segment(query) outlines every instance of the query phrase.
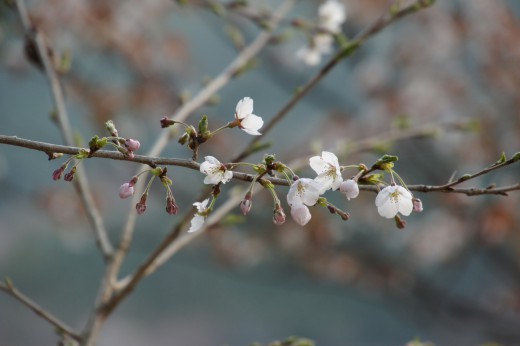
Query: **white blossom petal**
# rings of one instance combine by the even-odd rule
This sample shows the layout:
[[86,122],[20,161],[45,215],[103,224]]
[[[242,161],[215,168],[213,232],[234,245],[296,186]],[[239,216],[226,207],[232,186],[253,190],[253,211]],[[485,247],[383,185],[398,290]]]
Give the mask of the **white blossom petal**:
[[188,231],[189,233],[198,231],[203,225],[205,221],[205,217],[195,214],[191,221],[191,225],[189,230]]
[[375,203],[378,209],[379,214],[383,217],[387,218],[391,218],[395,217],[399,213],[408,216],[412,212],[413,208],[412,194],[402,186],[387,186],[379,192],[376,198]]
[[319,156],[314,156],[309,159],[309,163],[311,167],[318,175],[325,172],[329,169],[330,166]]
[[257,131],[263,126],[264,122],[262,118],[254,114],[248,114],[247,116],[242,119],[240,123],[240,127],[246,132],[249,134],[254,135],[261,135],[261,133]]
[[205,161],[206,161],[214,165],[219,165],[221,164],[219,160],[212,156],[205,156]]
[[226,170],[223,175],[221,182],[225,184],[231,180],[233,176],[233,172],[228,170]]
[[316,204],[320,194],[320,184],[313,180],[308,178],[301,178],[292,184],[287,195],[287,200],[289,205],[292,206],[303,204],[310,206]]
[[244,98],[240,100],[237,104],[236,109],[236,115],[237,119],[242,119],[253,112],[253,101],[254,100],[249,97],[244,97]]

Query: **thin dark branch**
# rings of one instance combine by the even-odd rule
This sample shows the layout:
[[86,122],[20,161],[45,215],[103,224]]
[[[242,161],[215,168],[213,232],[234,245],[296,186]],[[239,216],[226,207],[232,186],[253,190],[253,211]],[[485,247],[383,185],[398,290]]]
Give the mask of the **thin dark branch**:
[[[384,15],[365,30],[360,33],[344,47],[338,51],[324,67],[302,87],[301,86],[295,94],[261,130],[264,135],[268,133],[278,122],[282,120],[297,103],[325,77],[340,62],[347,57],[351,56],[355,52],[370,38],[381,31],[394,22],[408,15],[416,12],[420,10],[431,6],[435,2],[430,0],[418,0],[417,2],[394,13],[389,13]],[[262,138],[256,137],[247,145],[245,150],[232,160],[237,162],[245,159]]]
[[0,282],[0,289],[8,294],[32,310],[32,311],[55,327],[60,334],[65,334],[78,341],[80,340],[80,336],[70,327],[56,317],[50,313],[26,296],[21,292],[17,289],[9,281],[6,283]]
[[[45,74],[48,81],[55,108],[57,121],[62,136],[65,143],[70,146],[74,144],[72,136],[72,132],[65,104],[62,86],[51,58],[52,50],[46,41],[43,34],[31,22],[23,0],[16,0],[15,2],[17,11],[19,16],[29,44],[35,44],[37,51],[37,59],[43,68]],[[95,204],[84,172],[82,167],[78,167],[77,177],[74,181],[75,188],[81,199],[89,220],[94,230],[96,242],[106,262],[111,257],[113,250],[112,246],[108,238],[101,215]]]
[[[442,185],[408,185],[407,187],[412,191],[428,193],[429,192],[458,193],[470,196],[483,195],[502,195],[507,196],[507,192],[520,190],[520,184],[515,184],[510,186],[478,188],[473,187],[463,188],[454,188],[453,186],[467,181],[520,161],[520,157],[516,153],[513,157],[501,163],[492,165],[480,171],[470,174],[465,175],[455,181]],[[101,158],[125,161],[144,164],[151,166],[161,165],[172,166],[177,166],[196,170],[200,170],[200,164],[196,161],[171,158],[155,157],[136,155],[131,159],[118,152],[112,151],[99,150],[94,153],[92,158]],[[53,153],[59,153],[75,155],[86,149],[77,147],[72,147],[41,142],[25,139],[14,136],[10,136],[0,135],[0,144],[6,144],[41,151],[48,154]],[[233,171],[233,178],[251,183],[256,175]],[[289,186],[287,180],[281,178],[263,177],[275,185],[284,186]],[[360,190],[377,192],[378,188],[372,185],[361,185]]]

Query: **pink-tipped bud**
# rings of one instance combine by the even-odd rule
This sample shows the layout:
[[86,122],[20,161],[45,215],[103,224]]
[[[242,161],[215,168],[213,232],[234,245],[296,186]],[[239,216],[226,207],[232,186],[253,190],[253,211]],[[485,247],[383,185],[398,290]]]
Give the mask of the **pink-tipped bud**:
[[286,216],[282,207],[278,205],[274,211],[273,220],[274,224],[277,225],[282,225],[284,222],[285,224]]
[[421,200],[417,198],[412,198],[413,206],[413,211],[416,212],[422,212],[423,210],[423,205]]
[[168,197],[167,199],[166,212],[171,215],[173,215],[177,214],[178,210],[178,206],[176,205],[175,200],[173,197]]
[[165,116],[164,117],[160,119],[161,128],[166,128],[170,126],[175,124],[175,121],[171,120]]
[[129,159],[134,159],[135,156],[133,152],[132,151],[128,151],[127,156]]
[[310,220],[311,219],[311,215],[309,210],[307,206],[300,204],[301,205],[292,206],[291,209],[291,215],[294,221],[300,225],[303,226],[307,224]]
[[407,224],[406,220],[402,219],[399,215],[397,215],[393,218],[395,219],[396,227],[399,229],[403,229],[405,228]]
[[135,151],[139,150],[140,146],[140,142],[138,140],[130,139],[126,139],[125,141],[125,145],[128,150],[132,152]]
[[243,214],[243,215],[247,215],[251,209],[252,205],[251,199],[252,197],[251,192],[247,192],[244,198],[244,200],[242,200],[240,204],[240,208]]
[[77,169],[75,165],[69,172],[64,175],[64,180],[70,182],[72,181]]
[[67,166],[62,166],[60,167],[54,171],[52,175],[52,179],[55,180],[55,181],[60,179],[62,174],[64,171],[66,167]]
[[119,196],[121,199],[125,199],[131,197],[134,193],[134,187],[129,184],[131,183],[125,183],[120,186],[119,195]]
[[348,200],[352,198],[356,198],[359,194],[359,187],[357,183],[353,179],[349,179],[342,182],[339,187],[340,191],[341,192],[345,194]]
[[141,201],[136,204],[136,210],[139,215],[143,214],[146,210],[147,206],[146,205],[146,196],[147,196],[146,194],[142,196],[140,200]]

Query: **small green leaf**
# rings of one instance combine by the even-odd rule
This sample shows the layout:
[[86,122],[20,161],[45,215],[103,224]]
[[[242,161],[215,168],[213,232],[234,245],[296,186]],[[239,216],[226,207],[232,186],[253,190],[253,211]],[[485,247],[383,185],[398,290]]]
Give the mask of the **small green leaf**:
[[89,154],[89,151],[85,149],[80,149],[80,152],[74,156],[76,157],[76,158],[80,160],[83,159],[87,158]]

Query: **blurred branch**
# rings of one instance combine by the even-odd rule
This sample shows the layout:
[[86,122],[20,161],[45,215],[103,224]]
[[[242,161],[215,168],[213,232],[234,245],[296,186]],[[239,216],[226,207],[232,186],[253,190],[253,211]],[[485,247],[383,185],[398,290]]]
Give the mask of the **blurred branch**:
[[[262,129],[262,133],[265,135],[280,121],[288,114],[290,110],[332,70],[340,62],[344,59],[352,55],[370,38],[381,31],[394,22],[408,15],[429,7],[436,1],[433,0],[417,0],[416,2],[402,9],[395,11],[388,11],[381,17],[365,30],[359,33],[354,39],[350,41],[336,53],[334,57],[312,78],[303,86],[298,89],[295,94]],[[241,161],[248,156],[261,139],[260,137],[256,137],[247,145],[245,150],[236,157],[233,161]]]
[[[31,22],[23,0],[15,0],[16,8],[25,32],[26,40],[26,44],[31,46],[36,45],[36,65],[43,69],[49,84],[55,108],[57,122],[62,136],[65,143],[70,146],[74,144],[71,127],[64,100],[63,90],[51,57],[53,53],[51,48],[46,41],[43,34]],[[77,179],[74,180],[74,186],[81,199],[89,220],[94,230],[97,245],[101,252],[105,261],[108,261],[112,254],[113,250],[112,246],[109,241],[102,217],[93,200],[83,167],[78,167]]]
[[[219,75],[205,86],[200,92],[181,107],[171,118],[176,121],[183,121],[195,110],[202,106],[217,92],[238,75],[240,71],[245,67],[252,58],[258,54],[263,47],[268,44],[274,33],[274,30],[293,6],[295,0],[286,0],[275,11],[276,15],[269,24],[270,30],[265,30],[260,33],[251,44],[246,47]],[[89,345],[93,344],[104,320],[107,317],[106,310],[102,310],[103,306],[113,294],[113,284],[116,282],[118,273],[131,243],[136,220],[136,214],[133,207],[136,201],[137,197],[144,190],[144,186],[140,181],[135,187],[135,194],[132,202],[132,206],[123,229],[119,244],[112,261],[107,268],[104,279],[101,284],[100,289],[95,308],[85,328],[84,335],[84,344]],[[153,156],[158,156],[170,141],[171,131],[164,131],[157,139],[148,155]]]
[[[507,192],[520,190],[520,184],[516,184],[502,187],[497,187],[493,185],[483,188],[477,188],[473,187],[465,188],[454,188],[454,186],[515,163],[520,160],[520,154],[517,153],[511,158],[500,163],[496,163],[482,170],[472,174],[465,174],[455,181],[442,185],[408,185],[409,190],[420,192],[432,192],[455,193],[465,194],[469,196],[484,195],[500,195],[507,196]],[[134,158],[125,157],[122,153],[112,151],[98,150],[91,156],[94,157],[140,163],[153,167],[160,165],[166,165],[183,167],[199,171],[201,165],[196,161],[172,158],[154,157],[149,156],[135,155]],[[41,151],[48,154],[59,153],[74,155],[88,149],[76,147],[72,147],[41,142],[25,139],[14,136],[10,136],[0,135],[0,144],[6,144]],[[256,175],[233,171],[233,179],[252,182]],[[271,177],[265,177],[261,179],[267,180],[275,185],[284,186],[290,186],[286,179]],[[378,192],[378,187],[371,185],[360,185],[360,189],[366,191]],[[413,131],[407,134],[414,134],[417,132]],[[304,161],[296,160],[300,164]]]
[[80,336],[71,328],[33,301],[13,286],[9,279],[6,279],[6,283],[0,282],[0,289],[8,294],[32,310],[32,311],[55,327],[57,330],[58,334],[65,334],[78,342],[80,340]]

